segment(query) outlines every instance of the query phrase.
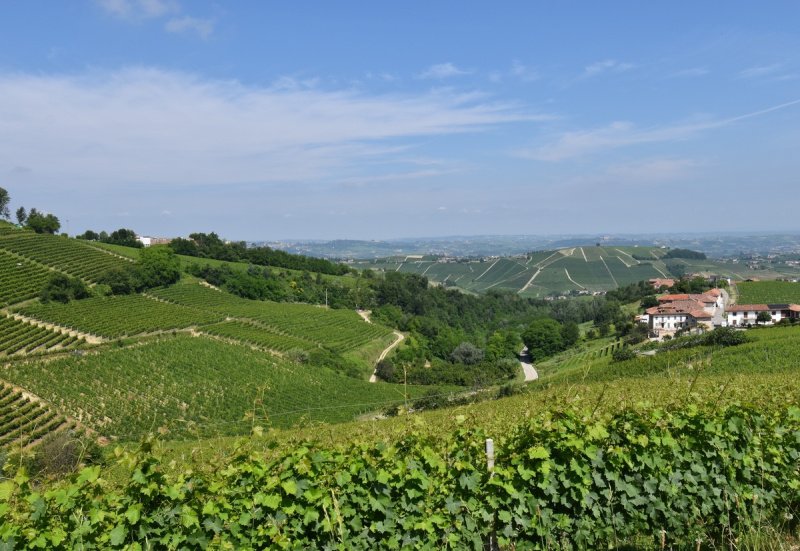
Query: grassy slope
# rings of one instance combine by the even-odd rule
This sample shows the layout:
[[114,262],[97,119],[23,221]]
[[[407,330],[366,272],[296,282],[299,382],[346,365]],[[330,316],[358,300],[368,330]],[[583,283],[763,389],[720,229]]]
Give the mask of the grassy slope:
[[[646,279],[669,276],[666,263],[662,258],[666,251],[657,247],[598,247],[593,245],[559,250],[534,252],[528,257],[514,257],[455,263],[440,263],[430,259],[409,260],[404,257],[357,262],[356,267],[423,274],[436,283],[446,281],[470,292],[482,292],[492,289],[518,292],[539,272],[523,294],[532,297],[543,297],[555,292],[562,293],[574,290],[604,291]],[[776,271],[750,270],[747,266],[711,260],[670,260],[684,264],[687,273],[703,273],[724,275],[738,281],[751,277],[776,278],[787,275]]]

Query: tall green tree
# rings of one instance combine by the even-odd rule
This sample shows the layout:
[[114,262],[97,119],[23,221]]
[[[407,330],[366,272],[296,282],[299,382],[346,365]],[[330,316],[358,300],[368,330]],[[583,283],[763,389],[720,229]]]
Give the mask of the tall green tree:
[[530,355],[534,361],[538,361],[554,354],[560,351],[564,348],[564,344],[562,336],[562,326],[557,321],[550,318],[546,318],[533,321],[528,327],[522,335],[523,341],[527,347]]
[[0,188],[0,216],[8,220],[10,216],[9,206],[10,200],[10,196],[7,190],[3,188]]
[[171,249],[164,247],[151,248],[142,249],[137,266],[137,270],[139,282],[139,286],[143,288],[151,288],[169,285],[179,281],[181,272],[179,258]]
[[34,207],[28,215],[26,226],[37,233],[45,233],[54,234],[58,232],[61,226],[58,218],[52,214],[45,214],[38,212]]
[[16,214],[16,218],[18,222],[20,225],[24,225],[26,221],[28,216],[26,210],[24,207],[25,206],[21,206],[17,209]]

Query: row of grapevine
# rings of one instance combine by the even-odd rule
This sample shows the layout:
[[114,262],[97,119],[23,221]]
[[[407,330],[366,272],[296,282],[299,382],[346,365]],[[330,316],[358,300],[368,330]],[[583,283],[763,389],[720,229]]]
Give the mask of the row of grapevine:
[[4,306],[36,297],[40,292],[51,274],[49,270],[40,265],[0,249],[0,305]]
[[0,248],[25,257],[68,274],[91,281],[97,281],[107,270],[123,265],[126,261],[118,257],[99,250],[77,240],[56,236],[36,234],[28,232],[12,232],[4,235],[0,234]]
[[26,354],[57,351],[79,348],[85,344],[84,340],[76,336],[72,336],[66,332],[54,331],[15,319],[11,317],[1,317],[0,322],[0,354],[7,356],[18,354]]
[[31,442],[39,439],[58,428],[64,424],[64,418],[56,414],[52,409],[26,397],[21,392],[13,390],[9,385],[0,383],[0,450],[19,440]]
[[389,334],[390,330],[380,325],[366,323],[355,312],[347,310],[332,310],[309,305],[247,300],[213,290],[195,283],[185,283],[154,291],[152,294],[162,299],[179,304],[220,312],[230,317],[257,321],[275,332],[305,339],[339,352],[350,350],[363,345],[375,339]]
[[[351,420],[358,414],[403,401],[403,386],[371,383],[353,379],[324,368],[313,369],[240,346],[209,339],[180,335],[175,337],[170,336],[136,347],[112,349],[100,354],[7,365],[3,376],[6,380],[27,389],[46,400],[59,410],[101,434],[122,439],[135,439],[154,428],[165,427],[173,437],[241,434],[249,431],[252,421],[246,421],[248,415],[263,419],[258,424],[287,428],[304,418],[310,421],[338,422]],[[418,397],[431,388],[408,386],[409,398]]]
[[21,313],[31,318],[56,324],[60,326],[107,338],[112,338],[184,328],[221,321],[225,315],[174,304],[167,303],[139,295],[95,297],[64,304],[59,303],[33,304],[19,309]]
[[318,347],[316,343],[303,339],[270,331],[266,328],[239,321],[228,321],[202,327],[202,332],[215,336],[228,338],[279,352],[286,352],[293,349],[309,350]]

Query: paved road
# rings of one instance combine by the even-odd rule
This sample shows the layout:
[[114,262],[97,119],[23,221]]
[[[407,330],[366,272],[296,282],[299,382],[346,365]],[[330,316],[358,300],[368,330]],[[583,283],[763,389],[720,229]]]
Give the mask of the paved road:
[[533,381],[538,379],[538,374],[531,362],[530,357],[528,353],[527,347],[525,347],[519,355],[520,361],[521,366],[523,370],[526,382]]

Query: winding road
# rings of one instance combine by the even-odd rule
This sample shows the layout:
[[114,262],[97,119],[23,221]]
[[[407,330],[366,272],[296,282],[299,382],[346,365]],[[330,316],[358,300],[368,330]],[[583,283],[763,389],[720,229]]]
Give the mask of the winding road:
[[[404,335],[398,331],[393,331],[394,335],[396,336],[396,340],[382,351],[377,360],[375,369],[369,380],[370,383],[377,383],[377,378],[376,371],[378,363],[384,359],[388,354],[390,352],[404,340]],[[357,313],[363,318],[366,323],[372,323],[369,316],[371,312],[363,310],[357,310]]]
[[524,373],[524,378],[525,382],[533,381],[538,379],[538,373],[533,366],[530,356],[529,356],[527,347],[524,347],[519,356],[520,360],[520,363]]

